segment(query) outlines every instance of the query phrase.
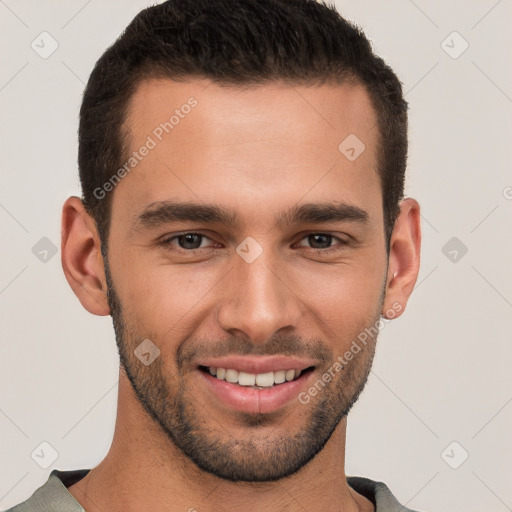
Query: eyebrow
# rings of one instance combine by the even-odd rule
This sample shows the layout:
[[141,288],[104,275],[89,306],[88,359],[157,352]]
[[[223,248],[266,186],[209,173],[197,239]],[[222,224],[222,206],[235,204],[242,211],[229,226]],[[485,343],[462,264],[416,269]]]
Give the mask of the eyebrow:
[[[237,212],[215,204],[203,204],[184,202],[163,201],[149,204],[135,220],[132,228],[136,230],[145,230],[154,229],[175,222],[192,222],[214,224],[223,224],[229,226],[233,226],[237,224],[239,218]],[[368,213],[359,207],[341,202],[342,203],[308,203],[294,206],[278,215],[273,227],[280,228],[286,225],[305,223],[316,223],[348,221],[367,223],[369,219]]]

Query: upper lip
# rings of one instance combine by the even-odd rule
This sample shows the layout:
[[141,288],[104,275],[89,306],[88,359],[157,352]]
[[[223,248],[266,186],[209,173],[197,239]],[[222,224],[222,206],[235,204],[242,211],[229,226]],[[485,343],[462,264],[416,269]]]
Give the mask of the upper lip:
[[222,358],[210,359],[206,359],[198,361],[199,366],[218,368],[233,369],[249,373],[256,374],[267,373],[272,371],[296,369],[300,370],[304,370],[309,367],[314,366],[314,362],[311,360],[294,358],[286,356],[270,356],[262,357],[240,356],[227,356]]

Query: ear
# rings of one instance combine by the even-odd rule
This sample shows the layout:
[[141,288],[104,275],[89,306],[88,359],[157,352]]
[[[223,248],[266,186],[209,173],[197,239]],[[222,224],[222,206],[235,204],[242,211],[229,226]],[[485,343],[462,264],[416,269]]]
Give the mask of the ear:
[[62,212],[61,239],[61,260],[65,276],[69,284],[85,309],[94,315],[105,316],[110,314],[106,293],[107,289],[100,240],[94,219],[87,213],[80,198],[72,196],[68,198],[64,204]]
[[381,314],[386,318],[395,318],[401,315],[405,309],[408,300],[414,288],[419,273],[421,240],[420,207],[417,201],[411,198],[406,198],[400,204],[400,212],[394,226],[391,238],[387,278],[386,294]]

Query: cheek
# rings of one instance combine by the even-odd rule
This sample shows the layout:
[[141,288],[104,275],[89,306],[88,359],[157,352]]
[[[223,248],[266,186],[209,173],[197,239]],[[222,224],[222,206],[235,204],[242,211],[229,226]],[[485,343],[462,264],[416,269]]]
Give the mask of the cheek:
[[380,302],[385,276],[385,261],[380,264],[362,266],[352,265],[344,265],[337,268],[320,267],[313,273],[303,275],[300,297],[306,297],[305,303],[313,316],[313,320],[323,332],[325,340],[336,338],[336,343],[343,346],[351,340],[367,327],[373,324],[380,314]]
[[125,319],[129,324],[136,326],[141,335],[160,340],[179,337],[180,333],[189,328],[192,320],[197,320],[197,315],[204,307],[211,298],[216,286],[222,286],[222,276],[226,273],[217,271],[213,267],[200,269],[198,266],[189,265],[150,264],[146,260],[138,263],[133,261],[126,268],[131,269],[118,279],[120,284],[116,286],[126,314]]

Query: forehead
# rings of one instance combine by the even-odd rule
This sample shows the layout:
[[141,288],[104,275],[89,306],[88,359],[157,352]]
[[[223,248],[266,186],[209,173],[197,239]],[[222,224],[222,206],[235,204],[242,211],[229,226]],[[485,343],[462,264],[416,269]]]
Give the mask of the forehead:
[[[129,102],[125,127],[133,140],[146,133],[151,127],[156,128],[162,124],[170,121],[173,126],[173,136],[189,136],[191,128],[181,121],[191,114],[194,133],[204,138],[208,134],[211,140],[227,136],[234,142],[247,142],[246,131],[251,131],[252,139],[256,142],[254,130],[259,129],[260,138],[284,138],[288,140],[296,138],[303,140],[305,135],[313,141],[324,139],[327,134],[335,141],[349,129],[357,131],[362,138],[368,138],[367,129],[373,129],[376,124],[376,116],[369,94],[363,85],[350,82],[339,84],[308,86],[294,85],[278,81],[255,85],[237,86],[215,84],[206,79],[200,79],[178,82],[167,79],[146,79],[139,83]],[[283,133],[283,128],[288,128],[287,133]],[[195,104],[191,109],[186,105]]]
[[113,202],[134,217],[148,204],[178,197],[184,200],[222,203],[223,199],[231,205],[240,207],[259,198],[260,212],[288,200],[295,202],[305,199],[309,201],[334,199],[353,203],[359,201],[374,202],[380,208],[380,182],[377,172],[376,146],[378,134],[376,116],[366,89],[360,85],[349,84],[308,87],[275,82],[249,87],[225,87],[203,80],[177,82],[167,79],[149,79],[140,83],[131,99],[125,123],[129,144],[129,156],[137,154],[124,178],[116,188]]

